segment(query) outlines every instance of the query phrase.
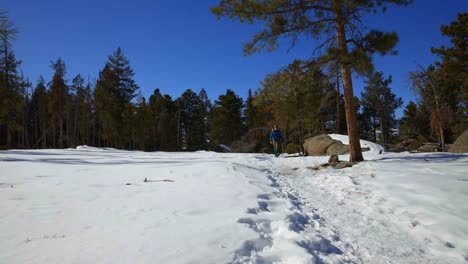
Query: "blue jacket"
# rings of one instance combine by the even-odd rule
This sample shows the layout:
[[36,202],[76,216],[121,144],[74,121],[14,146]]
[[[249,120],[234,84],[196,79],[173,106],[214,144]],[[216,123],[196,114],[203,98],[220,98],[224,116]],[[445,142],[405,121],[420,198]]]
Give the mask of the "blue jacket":
[[280,142],[282,139],[282,134],[280,130],[278,129],[272,129],[271,133],[270,134],[270,141]]

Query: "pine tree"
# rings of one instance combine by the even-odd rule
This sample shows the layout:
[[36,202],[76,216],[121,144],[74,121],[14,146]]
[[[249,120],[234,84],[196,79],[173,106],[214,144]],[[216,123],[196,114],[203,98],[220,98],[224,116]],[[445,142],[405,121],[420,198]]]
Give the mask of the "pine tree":
[[179,145],[181,149],[186,150],[192,150],[192,137],[193,119],[193,115],[195,107],[197,103],[197,95],[191,89],[187,89],[176,101],[179,108],[179,130],[178,134],[179,140]]
[[16,37],[18,31],[9,19],[8,14],[6,10],[0,10],[0,146],[13,147],[14,142],[13,135],[18,129],[18,107],[22,104],[20,92],[16,86],[14,88],[18,74],[17,68],[21,62],[16,60],[11,50],[12,42]]
[[71,90],[73,94],[73,104],[72,108],[73,118],[71,134],[72,141],[74,145],[83,144],[90,144],[90,132],[92,125],[92,103],[91,84],[89,83],[85,86],[85,81],[83,77],[79,74],[72,80]]
[[118,138],[118,132],[117,121],[118,115],[115,96],[113,96],[112,90],[116,83],[115,76],[107,65],[103,69],[99,74],[99,79],[97,80],[93,96],[95,104],[97,120],[98,139],[97,144],[99,147],[104,146],[113,146]]
[[261,83],[261,87],[253,100],[258,112],[261,113],[262,119],[261,123],[270,126],[276,124],[280,126],[286,138],[291,141],[298,144],[302,144],[306,136],[325,132],[330,125],[331,121],[334,117],[333,113],[335,112],[333,101],[335,97],[335,92],[327,76],[323,73],[318,65],[310,62],[306,63],[296,60],[283,70],[267,76]]
[[455,119],[456,107],[456,100],[452,100],[455,95],[456,97],[456,92],[446,85],[440,71],[433,65],[430,65],[427,69],[423,69],[416,71],[410,73],[410,78],[412,81],[414,89],[417,91],[421,98],[420,104],[430,111],[430,127],[435,130],[438,136],[438,140],[443,150],[445,150],[446,138],[446,130],[452,127],[456,123]]
[[130,147],[129,139],[131,138],[130,132],[131,128],[129,121],[133,115],[131,101],[135,97],[135,93],[138,87],[133,79],[134,73],[128,61],[119,47],[109,58],[99,76],[96,86],[95,94],[96,110],[98,115],[100,127],[102,127],[102,131],[101,135],[105,141],[107,145],[121,148]]
[[259,115],[257,108],[254,104],[254,98],[252,94],[252,90],[250,88],[248,91],[248,95],[246,101],[246,105],[244,115],[245,116],[246,130],[248,131],[258,126],[258,113]]
[[418,108],[416,104],[414,102],[410,101],[406,107],[403,112],[403,116],[400,121],[400,135],[405,139],[415,139],[417,135],[417,129],[418,119],[417,121],[418,113]]
[[208,140],[209,142],[208,133],[208,117],[211,107],[211,103],[208,97],[206,90],[202,88],[198,95],[198,101],[195,107],[193,119],[194,119],[193,136],[193,145],[194,149],[199,150],[208,150]]
[[132,140],[131,149],[150,150],[151,146],[152,127],[149,125],[151,121],[151,110],[149,104],[147,104],[145,99],[140,90],[137,95],[136,103],[133,107],[133,116],[130,121],[132,131],[131,136]]
[[170,151],[179,150],[178,138],[176,137],[178,129],[177,130],[178,124],[178,109],[176,104],[169,95],[165,94],[163,98],[162,103],[162,109],[160,121],[161,125],[159,126],[162,128],[160,132],[161,144],[161,150]]
[[164,135],[163,136],[164,130],[164,125],[163,127],[164,122],[162,121],[164,112],[167,109],[164,109],[164,98],[159,89],[155,89],[153,93],[149,99],[149,105],[151,118],[152,142],[152,150],[160,150],[161,144],[161,139]]
[[350,161],[362,161],[363,158],[359,141],[359,135],[354,104],[354,98],[351,74],[352,69],[358,72],[368,72],[372,67],[371,55],[377,52],[383,54],[391,52],[398,39],[396,33],[389,34],[375,30],[364,32],[361,23],[361,19],[366,13],[375,12],[379,9],[385,10],[385,4],[408,5],[412,0],[376,0],[372,1],[342,0],[281,1],[271,0],[264,1],[256,0],[221,0],[218,6],[210,10],[219,17],[226,16],[233,20],[237,20],[251,24],[255,21],[266,21],[266,28],[254,36],[252,41],[244,45],[244,53],[249,54],[265,49],[273,50],[277,47],[279,38],[283,36],[290,37],[292,46],[302,34],[326,40],[320,47],[327,48],[326,56],[322,57],[323,61],[338,61],[341,68],[344,91],[348,134],[350,142]]
[[32,142],[34,142],[33,148],[41,146],[41,148],[47,148],[47,134],[49,129],[48,118],[48,93],[46,87],[45,79],[41,76],[38,81],[33,93],[31,105],[33,114],[33,125]]
[[228,89],[224,95],[220,95],[218,99],[214,103],[210,117],[210,134],[214,146],[221,144],[230,145],[235,140],[239,140],[244,130],[243,126],[242,113],[244,105],[243,99],[237,95],[232,90]]
[[441,31],[443,36],[447,36],[451,38],[452,47],[447,47],[443,46],[439,48],[432,48],[431,51],[441,57],[442,61],[435,63],[440,73],[440,77],[447,88],[453,95],[451,100],[455,101],[454,105],[451,110],[457,114],[458,123],[454,128],[455,138],[465,130],[468,128],[468,71],[467,67],[468,55],[468,13],[459,13],[456,21],[453,22],[449,25],[445,25],[441,26]]
[[371,120],[365,123],[371,124],[369,133],[366,135],[372,135],[373,142],[377,142],[377,131],[379,128],[381,135],[380,142],[385,144],[390,143],[392,136],[392,130],[396,128],[397,122],[395,115],[395,110],[403,104],[402,98],[396,96],[391,90],[389,86],[392,81],[391,75],[385,80],[382,72],[374,72],[366,82],[365,90],[362,94],[363,115]]
[[53,147],[56,148],[57,132],[58,129],[58,142],[59,148],[63,148],[65,139],[64,136],[65,123],[66,109],[66,105],[68,94],[68,88],[65,82],[64,75],[65,77],[66,69],[65,64],[61,58],[59,58],[54,62],[52,62],[51,68],[55,70],[54,75],[50,85],[50,89],[49,112],[51,125],[52,129],[52,133]]

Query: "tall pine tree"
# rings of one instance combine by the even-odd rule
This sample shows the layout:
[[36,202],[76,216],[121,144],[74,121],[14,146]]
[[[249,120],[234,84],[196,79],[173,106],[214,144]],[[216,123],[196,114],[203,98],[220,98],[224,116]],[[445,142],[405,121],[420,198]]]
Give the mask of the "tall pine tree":
[[132,111],[131,100],[135,97],[135,93],[138,87],[133,79],[134,72],[131,68],[128,60],[124,55],[120,47],[110,56],[99,76],[95,90],[95,97],[96,109],[99,120],[99,126],[102,130],[101,135],[105,141],[105,145],[114,146],[120,148],[130,148],[130,120],[132,116]]
[[383,54],[391,52],[398,39],[396,33],[386,33],[375,30],[364,32],[361,19],[365,14],[385,9],[385,4],[408,5],[412,0],[376,0],[372,1],[342,0],[281,1],[271,0],[221,0],[217,7],[213,7],[211,11],[219,17],[226,16],[232,19],[251,24],[255,21],[265,22],[265,28],[253,37],[253,40],[244,46],[244,53],[249,54],[265,49],[273,50],[277,47],[280,37],[285,36],[291,39],[291,46],[297,41],[302,34],[326,40],[320,47],[327,48],[326,54],[321,58],[325,61],[337,61],[341,68],[344,91],[347,124],[350,147],[350,161],[362,161],[363,157],[359,141],[359,133],[357,123],[351,74],[353,69],[358,72],[365,72],[372,68],[371,55],[377,52]]
[[53,147],[56,149],[57,145],[56,143],[58,139],[58,148],[63,148],[65,143],[65,128],[66,105],[68,94],[68,86],[66,85],[65,78],[66,69],[64,61],[60,57],[54,62],[52,62],[51,68],[54,69],[54,73],[53,78],[50,84],[50,90],[49,111],[52,133],[52,137]]
[[362,94],[362,103],[364,115],[365,116],[370,119],[368,123],[370,124],[372,140],[377,143],[377,130],[380,130],[380,142],[384,144],[390,143],[392,136],[392,131],[396,129],[397,123],[395,116],[395,110],[403,104],[402,98],[396,96],[391,90],[389,86],[392,81],[391,75],[386,79],[385,79],[382,72],[375,72],[370,76],[366,82],[365,90]]
[[240,139],[240,138],[244,131],[243,124],[242,115],[244,104],[243,99],[237,95],[232,90],[228,89],[224,95],[220,95],[218,99],[214,103],[210,118],[210,133],[213,145],[216,146],[220,144],[230,145],[235,140]]

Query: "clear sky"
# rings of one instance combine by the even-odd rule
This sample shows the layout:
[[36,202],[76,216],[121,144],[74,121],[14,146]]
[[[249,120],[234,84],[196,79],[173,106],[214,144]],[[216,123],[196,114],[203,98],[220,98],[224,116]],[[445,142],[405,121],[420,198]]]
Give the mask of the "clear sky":
[[[295,58],[304,59],[311,57],[316,43],[312,40],[305,38],[288,52],[288,44],[271,53],[265,52],[246,57],[242,53],[242,43],[249,41],[258,28],[225,19],[217,20],[208,8],[217,4],[219,0],[134,0],[130,1],[114,0],[1,0],[0,8],[8,10],[11,19],[20,32],[13,46],[17,59],[23,61],[21,69],[34,85],[41,74],[49,82],[52,76],[51,62],[60,57],[65,61],[67,68],[67,80],[71,81],[78,73],[94,82],[109,56],[118,47],[122,48],[135,73],[134,79],[147,99],[155,88],[160,88],[161,92],[177,99],[188,87],[198,93],[201,88],[205,88],[210,98],[215,100],[229,88],[245,99],[249,88],[256,90],[266,75],[274,72],[285,66]],[[456,13],[468,12],[468,0],[416,0],[412,6],[406,8],[391,6],[386,13],[367,17],[368,27],[399,33],[398,56],[375,57],[376,69],[393,76],[392,90],[403,98],[406,104],[415,98],[408,80],[408,72],[418,69],[418,65],[427,66],[438,58],[429,53],[431,46],[449,45],[449,39],[441,36],[440,26],[456,20]],[[360,96],[363,84],[359,78],[354,78],[355,94]]]

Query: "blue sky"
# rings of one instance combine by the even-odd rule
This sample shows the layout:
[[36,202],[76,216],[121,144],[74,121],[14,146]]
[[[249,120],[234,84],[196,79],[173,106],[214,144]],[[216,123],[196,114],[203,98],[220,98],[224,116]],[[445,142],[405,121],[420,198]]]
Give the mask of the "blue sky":
[[[225,19],[217,21],[208,8],[217,4],[219,0],[155,0],[151,1],[89,0],[72,1],[66,0],[3,0],[0,8],[8,10],[10,17],[20,32],[13,46],[17,58],[23,61],[21,70],[35,85],[40,74],[49,82],[52,76],[51,62],[60,57],[65,61],[67,68],[67,79],[71,82],[74,76],[79,73],[94,82],[109,56],[118,46],[122,48],[135,73],[134,78],[146,99],[157,88],[177,99],[188,87],[197,92],[202,88],[206,89],[210,98],[214,100],[228,89],[232,89],[240,96],[245,98],[249,88],[256,90],[266,75],[274,72],[285,66],[295,58],[304,59],[312,56],[313,48],[318,44],[306,37],[289,52],[287,44],[272,53],[264,52],[246,57],[242,53],[242,43],[249,41],[258,28]],[[416,0],[412,6],[406,8],[391,6],[386,13],[367,17],[368,27],[397,32],[400,37],[397,56],[375,57],[376,69],[393,76],[392,90],[403,98],[406,104],[415,97],[407,77],[409,72],[418,69],[418,65],[426,66],[438,59],[430,53],[431,46],[449,45],[449,39],[441,36],[440,26],[455,20],[457,13],[468,11],[468,0]],[[355,95],[360,95],[364,83],[358,78],[354,78]]]

